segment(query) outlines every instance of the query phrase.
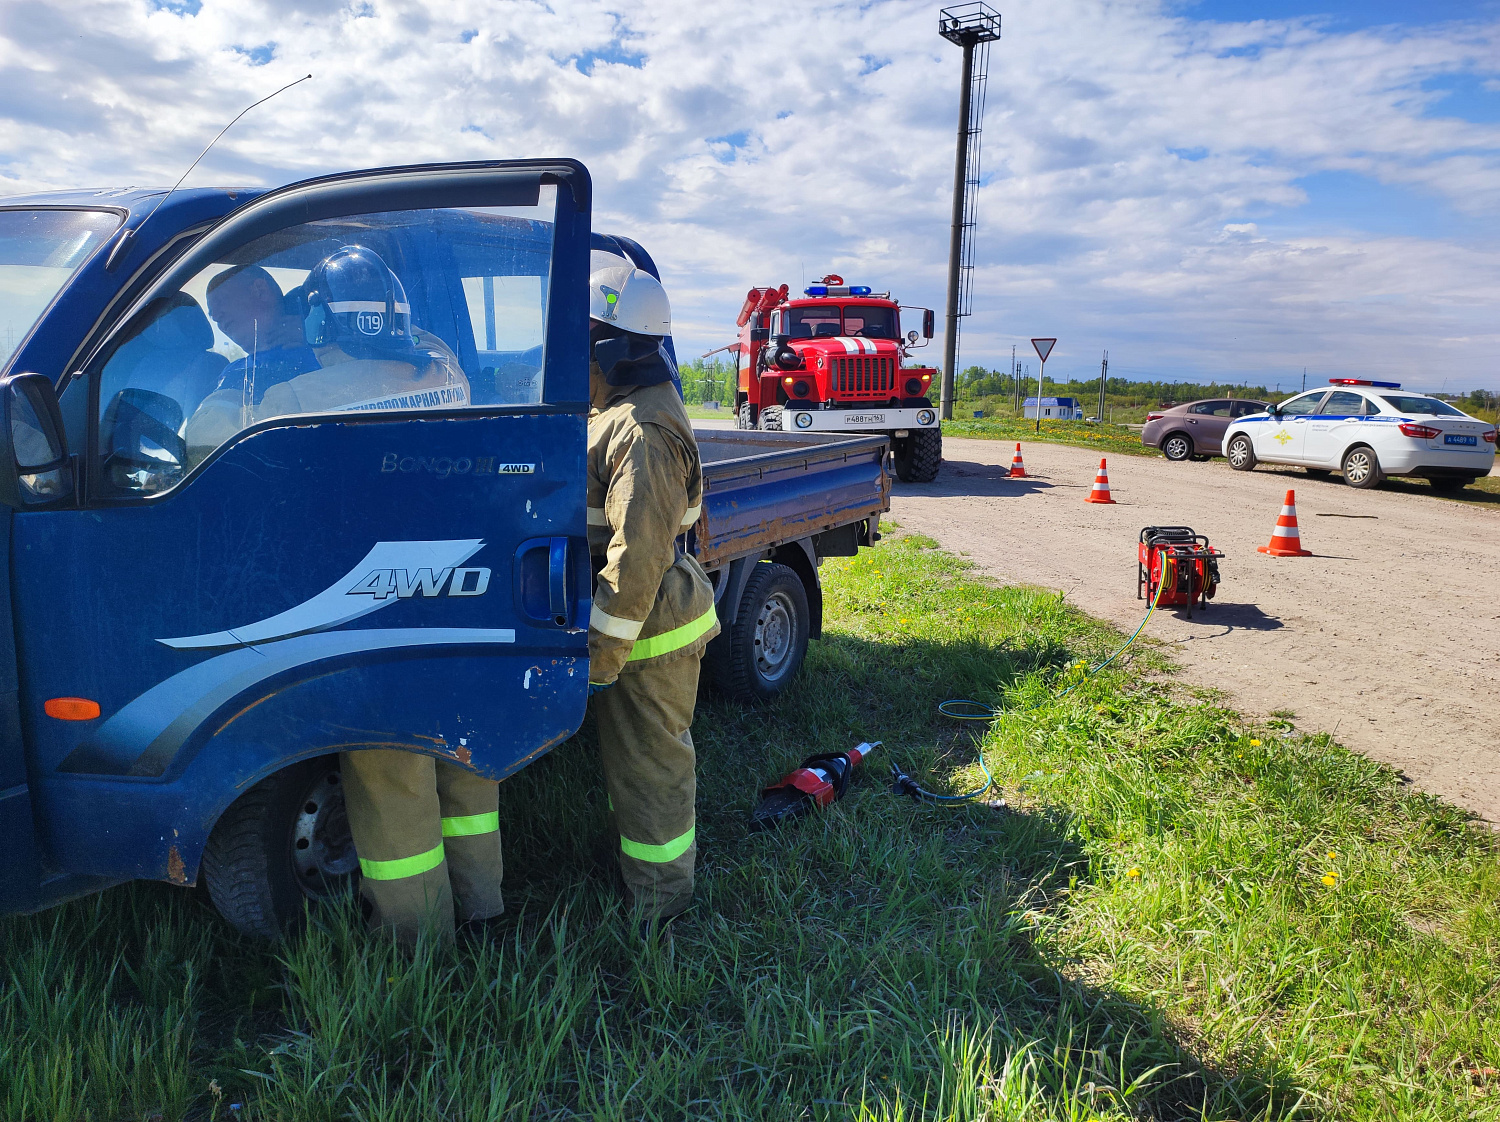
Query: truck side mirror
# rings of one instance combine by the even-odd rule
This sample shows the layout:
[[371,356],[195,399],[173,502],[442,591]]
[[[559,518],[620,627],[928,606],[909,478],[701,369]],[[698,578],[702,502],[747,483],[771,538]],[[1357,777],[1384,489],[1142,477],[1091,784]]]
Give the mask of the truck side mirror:
[[924,309],[922,329],[923,337],[927,339],[933,338],[935,331],[935,312],[931,309]]
[[0,502],[17,509],[50,503],[70,495],[73,489],[72,474],[56,392],[50,379],[35,373],[19,373],[0,378],[0,462]]
[[108,434],[108,450],[103,467],[110,485],[121,493],[154,494],[173,487],[184,474],[187,456],[185,441],[180,432],[183,426],[183,411],[176,399],[158,392],[132,387],[120,391],[109,404],[102,419],[101,429]]

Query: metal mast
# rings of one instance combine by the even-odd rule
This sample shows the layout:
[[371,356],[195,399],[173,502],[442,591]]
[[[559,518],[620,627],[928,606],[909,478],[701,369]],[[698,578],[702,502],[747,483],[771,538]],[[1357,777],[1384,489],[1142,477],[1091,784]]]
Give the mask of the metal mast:
[[959,319],[971,313],[974,237],[981,154],[980,138],[987,81],[988,44],[1001,38],[1001,16],[984,2],[969,2],[940,10],[939,35],[964,49],[955,170],[947,301],[947,327],[941,389],[941,418],[952,419],[958,356]]

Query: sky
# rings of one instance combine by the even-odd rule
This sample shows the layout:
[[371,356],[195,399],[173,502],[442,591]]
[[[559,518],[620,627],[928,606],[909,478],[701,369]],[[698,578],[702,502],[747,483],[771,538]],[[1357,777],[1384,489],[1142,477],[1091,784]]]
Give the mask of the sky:
[[[887,0],[860,3],[554,0],[69,0],[68,4],[0,1],[0,195],[47,188],[170,184],[236,112],[302,73],[314,78],[243,118],[193,172],[189,185],[281,184],[336,169],[455,159],[575,156],[596,179],[595,228],[636,237],[655,256],[672,297],[679,354],[686,358],[732,341],[734,318],[748,286],[787,283],[795,290],[831,271],[943,314],[961,51],[937,36],[937,4]],[[1004,0],[1002,38],[990,50],[972,316],[963,321],[961,364],[1008,368],[1013,345],[1037,369],[1028,338],[1057,336],[1047,377],[1095,377],[1105,349],[1115,376],[1292,386],[1333,376],[1372,377],[1428,389],[1500,388],[1500,0]],[[940,362],[941,338],[919,354]]]

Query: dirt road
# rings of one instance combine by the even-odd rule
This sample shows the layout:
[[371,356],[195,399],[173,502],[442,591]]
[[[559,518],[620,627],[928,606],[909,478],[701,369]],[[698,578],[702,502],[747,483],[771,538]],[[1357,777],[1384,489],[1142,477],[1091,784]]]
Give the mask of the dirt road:
[[[1084,504],[1099,457],[1087,450],[1047,444],[1024,445],[1028,480],[1006,477],[1013,444],[948,438],[942,475],[932,485],[896,485],[891,515],[905,527],[929,535],[1000,580],[1061,588],[1078,607],[1132,630],[1146,608],[1136,597],[1136,538],[1143,525],[1190,525],[1227,552],[1219,595],[1207,613],[1189,619],[1159,611],[1148,633],[1170,644],[1183,667],[1183,680],[1221,688],[1249,715],[1292,709],[1298,729],[1327,731],[1348,746],[1398,767],[1418,785],[1500,824],[1500,594],[1493,576],[1500,567],[1500,514],[1418,495],[1354,491],[1336,478],[1319,482],[1298,471],[1232,472],[1223,462],[1178,464],[1133,456],[1110,460],[1110,481],[1118,506]],[[1255,551],[1269,540],[1285,489],[1295,487],[1302,540],[1314,557],[1275,559]]]

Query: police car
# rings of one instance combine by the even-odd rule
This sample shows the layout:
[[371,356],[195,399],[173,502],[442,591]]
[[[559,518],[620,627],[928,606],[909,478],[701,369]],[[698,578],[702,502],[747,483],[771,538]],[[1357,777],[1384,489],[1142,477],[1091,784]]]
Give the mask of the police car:
[[1303,466],[1314,476],[1341,470],[1346,483],[1357,488],[1375,488],[1386,476],[1414,476],[1428,479],[1435,490],[1455,491],[1490,472],[1496,453],[1496,426],[1471,417],[1443,401],[1426,395],[1400,392],[1400,384],[1353,379],[1330,379],[1331,388],[1306,391],[1262,412],[1235,420],[1225,431],[1222,450],[1231,467],[1246,472],[1262,462]]

